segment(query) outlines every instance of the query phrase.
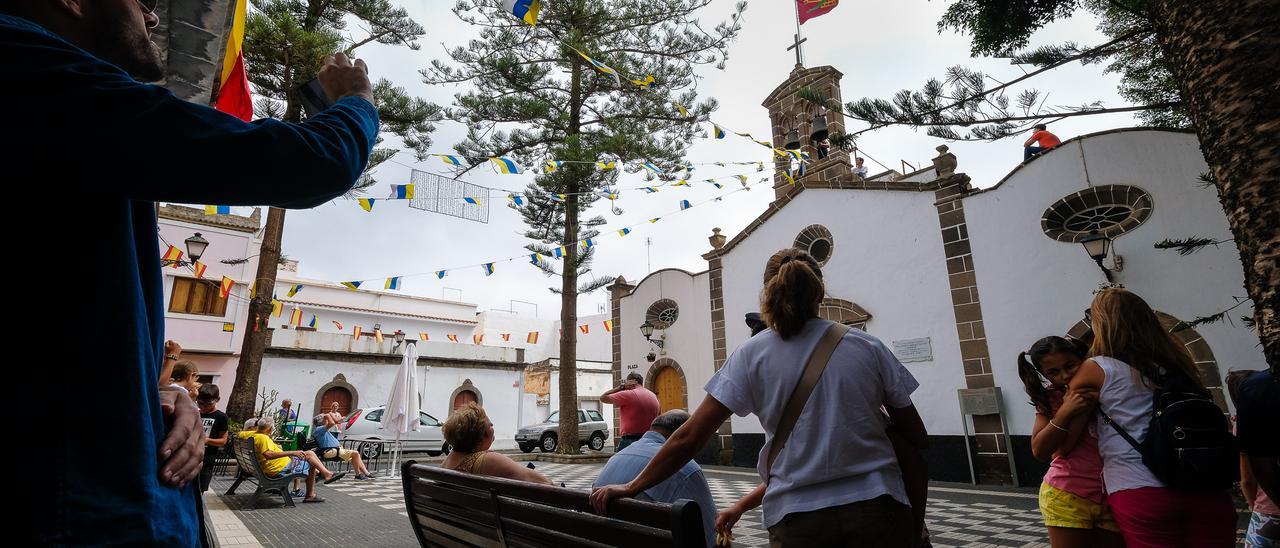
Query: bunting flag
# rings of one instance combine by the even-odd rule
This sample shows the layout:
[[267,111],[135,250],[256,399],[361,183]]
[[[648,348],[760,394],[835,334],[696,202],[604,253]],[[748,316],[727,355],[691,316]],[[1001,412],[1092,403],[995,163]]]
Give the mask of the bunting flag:
[[526,204],[524,198],[520,195],[513,194],[509,194],[508,197],[510,201],[514,203],[518,207],[522,207]]
[[686,187],[690,186],[690,183],[686,180],[680,180],[675,183],[671,186],[686,186]]
[[580,331],[584,334],[588,334],[589,332],[589,324],[584,324],[579,326]]
[[358,290],[363,281],[347,281],[345,282],[341,282],[341,284],[351,290]]
[[250,286],[250,298],[251,300],[256,299],[256,289],[257,281],[255,280]]
[[617,200],[620,196],[620,194],[616,193],[607,193],[609,194],[604,194],[603,196],[610,200]]
[[563,258],[566,252],[565,248],[563,245],[552,250],[553,255],[558,259]]
[[271,303],[272,305],[272,315],[279,318],[282,314],[283,308],[284,303],[280,301],[273,299]]
[[448,336],[447,334],[447,339],[453,342],[459,342],[458,340],[458,336],[455,334],[449,334]]
[[492,157],[488,159],[495,165],[495,168],[499,174],[519,174],[522,172],[519,166],[511,159],[504,157]]
[[548,266],[547,257],[535,252],[530,255],[530,263],[541,268],[544,268]]
[[544,169],[546,173],[550,173],[554,172],[563,166],[563,161],[551,160],[547,160]]
[[554,201],[564,203],[567,199],[567,194],[555,194],[551,196],[550,195],[550,199]]
[[207,267],[206,265],[198,261],[194,261],[193,264],[194,273],[197,278],[203,278]]
[[785,180],[788,181],[789,185],[795,185],[795,179],[790,175],[791,174],[785,171],[784,171],[782,172],[781,172]]
[[642,167],[656,175],[660,175],[664,172],[659,168],[650,162],[645,162]]
[[429,334],[425,332],[420,332],[419,335],[419,340],[420,342],[425,341],[429,341]]
[[624,228],[616,230],[621,237],[628,235],[631,231],[631,228]]
[[580,241],[580,244],[584,250],[589,249],[595,245],[593,239],[587,238]]
[[336,329],[340,332],[344,330],[343,325],[339,322],[335,320],[331,320]]
[[413,199],[414,195],[414,184],[409,184],[399,185],[395,184],[391,184],[392,191],[391,196],[387,199]]
[[509,341],[510,339],[510,333],[504,333],[500,334],[500,336],[503,340],[504,341]]
[[713,135],[715,139],[724,139],[726,135],[725,131],[717,125],[713,123]]
[[483,334],[479,334],[477,335],[473,335],[473,344],[477,345],[481,345],[483,342],[484,335]]
[[318,321],[317,315],[313,314],[313,315],[309,323],[308,322],[308,327],[315,329],[317,325],[317,321]]
[[301,284],[296,284],[291,286],[286,295],[291,298],[295,296],[301,289],[302,291],[303,285]]
[[216,109],[236,117],[246,122],[251,121],[253,117],[252,99],[243,57],[243,46],[245,30],[246,7],[250,0],[237,0],[233,4],[234,13],[230,32],[227,36],[226,47],[219,76],[218,94],[215,101]]
[[220,286],[220,298],[226,299],[229,295],[234,284],[234,280],[228,277],[224,276],[222,279]]
[[494,263],[486,263],[482,265],[483,272],[484,271],[486,276],[491,276],[494,272]]
[[681,200],[679,206],[680,204],[680,210],[684,210],[688,209],[692,207],[689,201],[687,200]]
[[612,332],[613,328],[613,320],[609,319],[611,320],[604,320],[603,322],[604,328],[606,332]]
[[391,277],[386,279],[384,286],[384,289],[391,290],[401,290],[401,277]]
[[183,252],[170,244],[162,257],[162,261],[170,263],[169,266],[175,268],[179,267],[178,262],[182,260]]
[[526,340],[528,344],[538,344],[539,332],[530,332],[527,336]]
[[655,223],[659,221],[660,219],[660,217],[654,217],[656,218],[649,219],[648,222],[653,223]]
[[616,161],[598,161],[595,164],[600,170],[604,171],[616,169]]
[[646,75],[645,79],[634,79],[630,81],[642,89],[648,90],[656,84],[656,78],[652,75]]
[[436,275],[438,279],[443,279],[445,276],[447,271],[446,270],[442,270],[440,271],[436,271],[435,274]]
[[230,214],[230,206],[206,205],[204,209],[206,216],[221,214]]
[[683,117],[688,117],[689,113],[687,109],[679,102],[675,102],[674,105],[679,113]]
[[373,206],[376,200],[372,198],[359,198],[358,202],[361,208],[367,212],[371,212]]
[[620,85],[620,78],[617,71],[601,62],[590,57],[581,51],[573,48],[580,56],[586,60],[601,72],[607,74],[613,78],[615,82],[615,85]]
[[658,192],[658,189],[653,187],[641,187],[641,190],[643,190],[647,193],[649,193],[649,194]]
[[461,167],[462,163],[461,159],[457,156],[441,154],[433,154],[433,156],[440,158],[445,164],[453,166]]
[[802,160],[801,150],[792,149],[788,149],[784,151],[786,156],[791,159],[798,160]]
[[291,317],[289,324],[296,328],[301,326],[302,318],[302,312],[300,308],[295,308],[292,310]]
[[481,202],[478,198],[474,197],[464,197],[463,199],[466,203],[479,206]]
[[537,18],[541,8],[539,0],[503,0],[502,5],[504,10],[513,14],[515,17],[532,26],[536,26]]
[[714,186],[718,189],[722,189],[723,187],[724,186],[720,183],[716,182],[712,182],[713,186]]
[[362,327],[357,325],[353,327],[353,337],[356,341],[357,340],[359,339],[362,333]]
[[735,176],[740,180],[741,185],[745,188],[748,186],[747,180],[747,176],[745,175],[739,175]]
[[375,328],[374,332],[374,336],[375,340],[378,344],[382,343],[384,339],[383,334],[380,328]]
[[808,20],[828,13],[838,5],[839,0],[796,0],[797,4],[797,12],[799,20],[799,24],[803,24]]

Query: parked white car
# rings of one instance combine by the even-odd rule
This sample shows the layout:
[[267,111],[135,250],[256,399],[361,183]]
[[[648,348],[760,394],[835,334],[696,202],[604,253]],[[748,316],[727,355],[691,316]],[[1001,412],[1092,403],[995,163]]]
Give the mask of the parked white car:
[[[346,418],[340,440],[393,442],[396,438],[395,433],[381,429],[381,421],[386,406],[377,407],[357,409]],[[425,412],[420,412],[420,426],[418,431],[412,431],[401,435],[400,439],[406,452],[424,451],[432,457],[448,453],[450,449],[443,439],[440,421]],[[356,446],[362,456],[369,459],[377,457],[383,450],[383,443],[363,443]],[[387,451],[394,450],[391,444],[387,444]]]

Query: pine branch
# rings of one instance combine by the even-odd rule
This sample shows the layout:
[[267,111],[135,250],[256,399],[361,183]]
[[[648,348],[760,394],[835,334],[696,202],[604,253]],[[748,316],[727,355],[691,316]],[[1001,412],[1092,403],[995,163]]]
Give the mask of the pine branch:
[[1153,246],[1157,249],[1176,249],[1179,254],[1184,256],[1192,254],[1210,245],[1216,246],[1223,243],[1235,241],[1233,239],[1215,240],[1211,238],[1206,238],[1193,236],[1188,238],[1178,239],[1165,239],[1155,243]]
[[1213,188],[1217,186],[1216,178],[1209,172],[1202,172],[1197,179],[1197,184],[1202,188]]
[[1247,302],[1251,302],[1250,298],[1232,297],[1238,302],[1230,307],[1222,311],[1212,314],[1204,316],[1199,316],[1191,320],[1185,321],[1180,321],[1169,330],[1170,333],[1174,333],[1188,329],[1192,329],[1201,325],[1226,321],[1230,323],[1228,313]]

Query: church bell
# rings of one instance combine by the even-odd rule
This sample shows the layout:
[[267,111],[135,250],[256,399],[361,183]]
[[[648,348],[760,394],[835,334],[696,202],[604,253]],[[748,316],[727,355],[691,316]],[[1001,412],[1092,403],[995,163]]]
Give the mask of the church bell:
[[814,117],[811,123],[812,131],[811,138],[811,142],[816,143],[826,139],[829,137],[829,133],[825,114]]
[[783,148],[791,150],[799,149],[801,145],[798,134],[798,129],[793,129],[787,134],[787,138]]

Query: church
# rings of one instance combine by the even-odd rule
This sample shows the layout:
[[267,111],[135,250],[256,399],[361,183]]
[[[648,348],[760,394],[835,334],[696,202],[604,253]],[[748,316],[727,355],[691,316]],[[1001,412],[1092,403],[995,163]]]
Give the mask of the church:
[[[1241,262],[1215,191],[1197,182],[1207,168],[1194,133],[1165,129],[1125,128],[1078,136],[1014,168],[1000,181],[973,181],[958,169],[963,162],[942,146],[928,169],[857,176],[847,152],[835,150],[820,160],[812,136],[817,107],[796,95],[806,87],[839,104],[841,73],[830,67],[797,68],[762,102],[771,119],[774,147],[798,141],[813,160],[793,183],[775,174],[775,199],[737,234],[711,233],[703,271],[659,270],[633,283],[620,278],[611,286],[614,379],[638,372],[659,397],[663,409],[698,407],[708,379],[750,335],[744,315],[757,311],[766,259],[782,247],[805,249],[822,264],[827,293],[820,316],[866,330],[886,343],[921,384],[912,397],[930,433],[929,470],[934,480],[1027,486],[1038,484],[1046,466],[1032,459],[1029,440],[1034,417],[1016,370],[1016,357],[1036,340],[1047,335],[1081,335],[1090,328],[1083,318],[1095,291],[1105,283],[1121,284],[1146,299],[1189,351],[1225,411],[1221,380],[1229,370],[1266,368],[1255,333],[1237,320],[1173,330],[1177,323],[1229,309],[1244,294]],[[697,460],[754,468],[765,437],[756,416],[731,417]],[[1160,240],[1195,236],[1228,241],[1185,256],[1153,246]],[[840,117],[826,117],[830,134],[844,131]],[[1247,302],[1229,313],[1232,318],[1252,315]]]

